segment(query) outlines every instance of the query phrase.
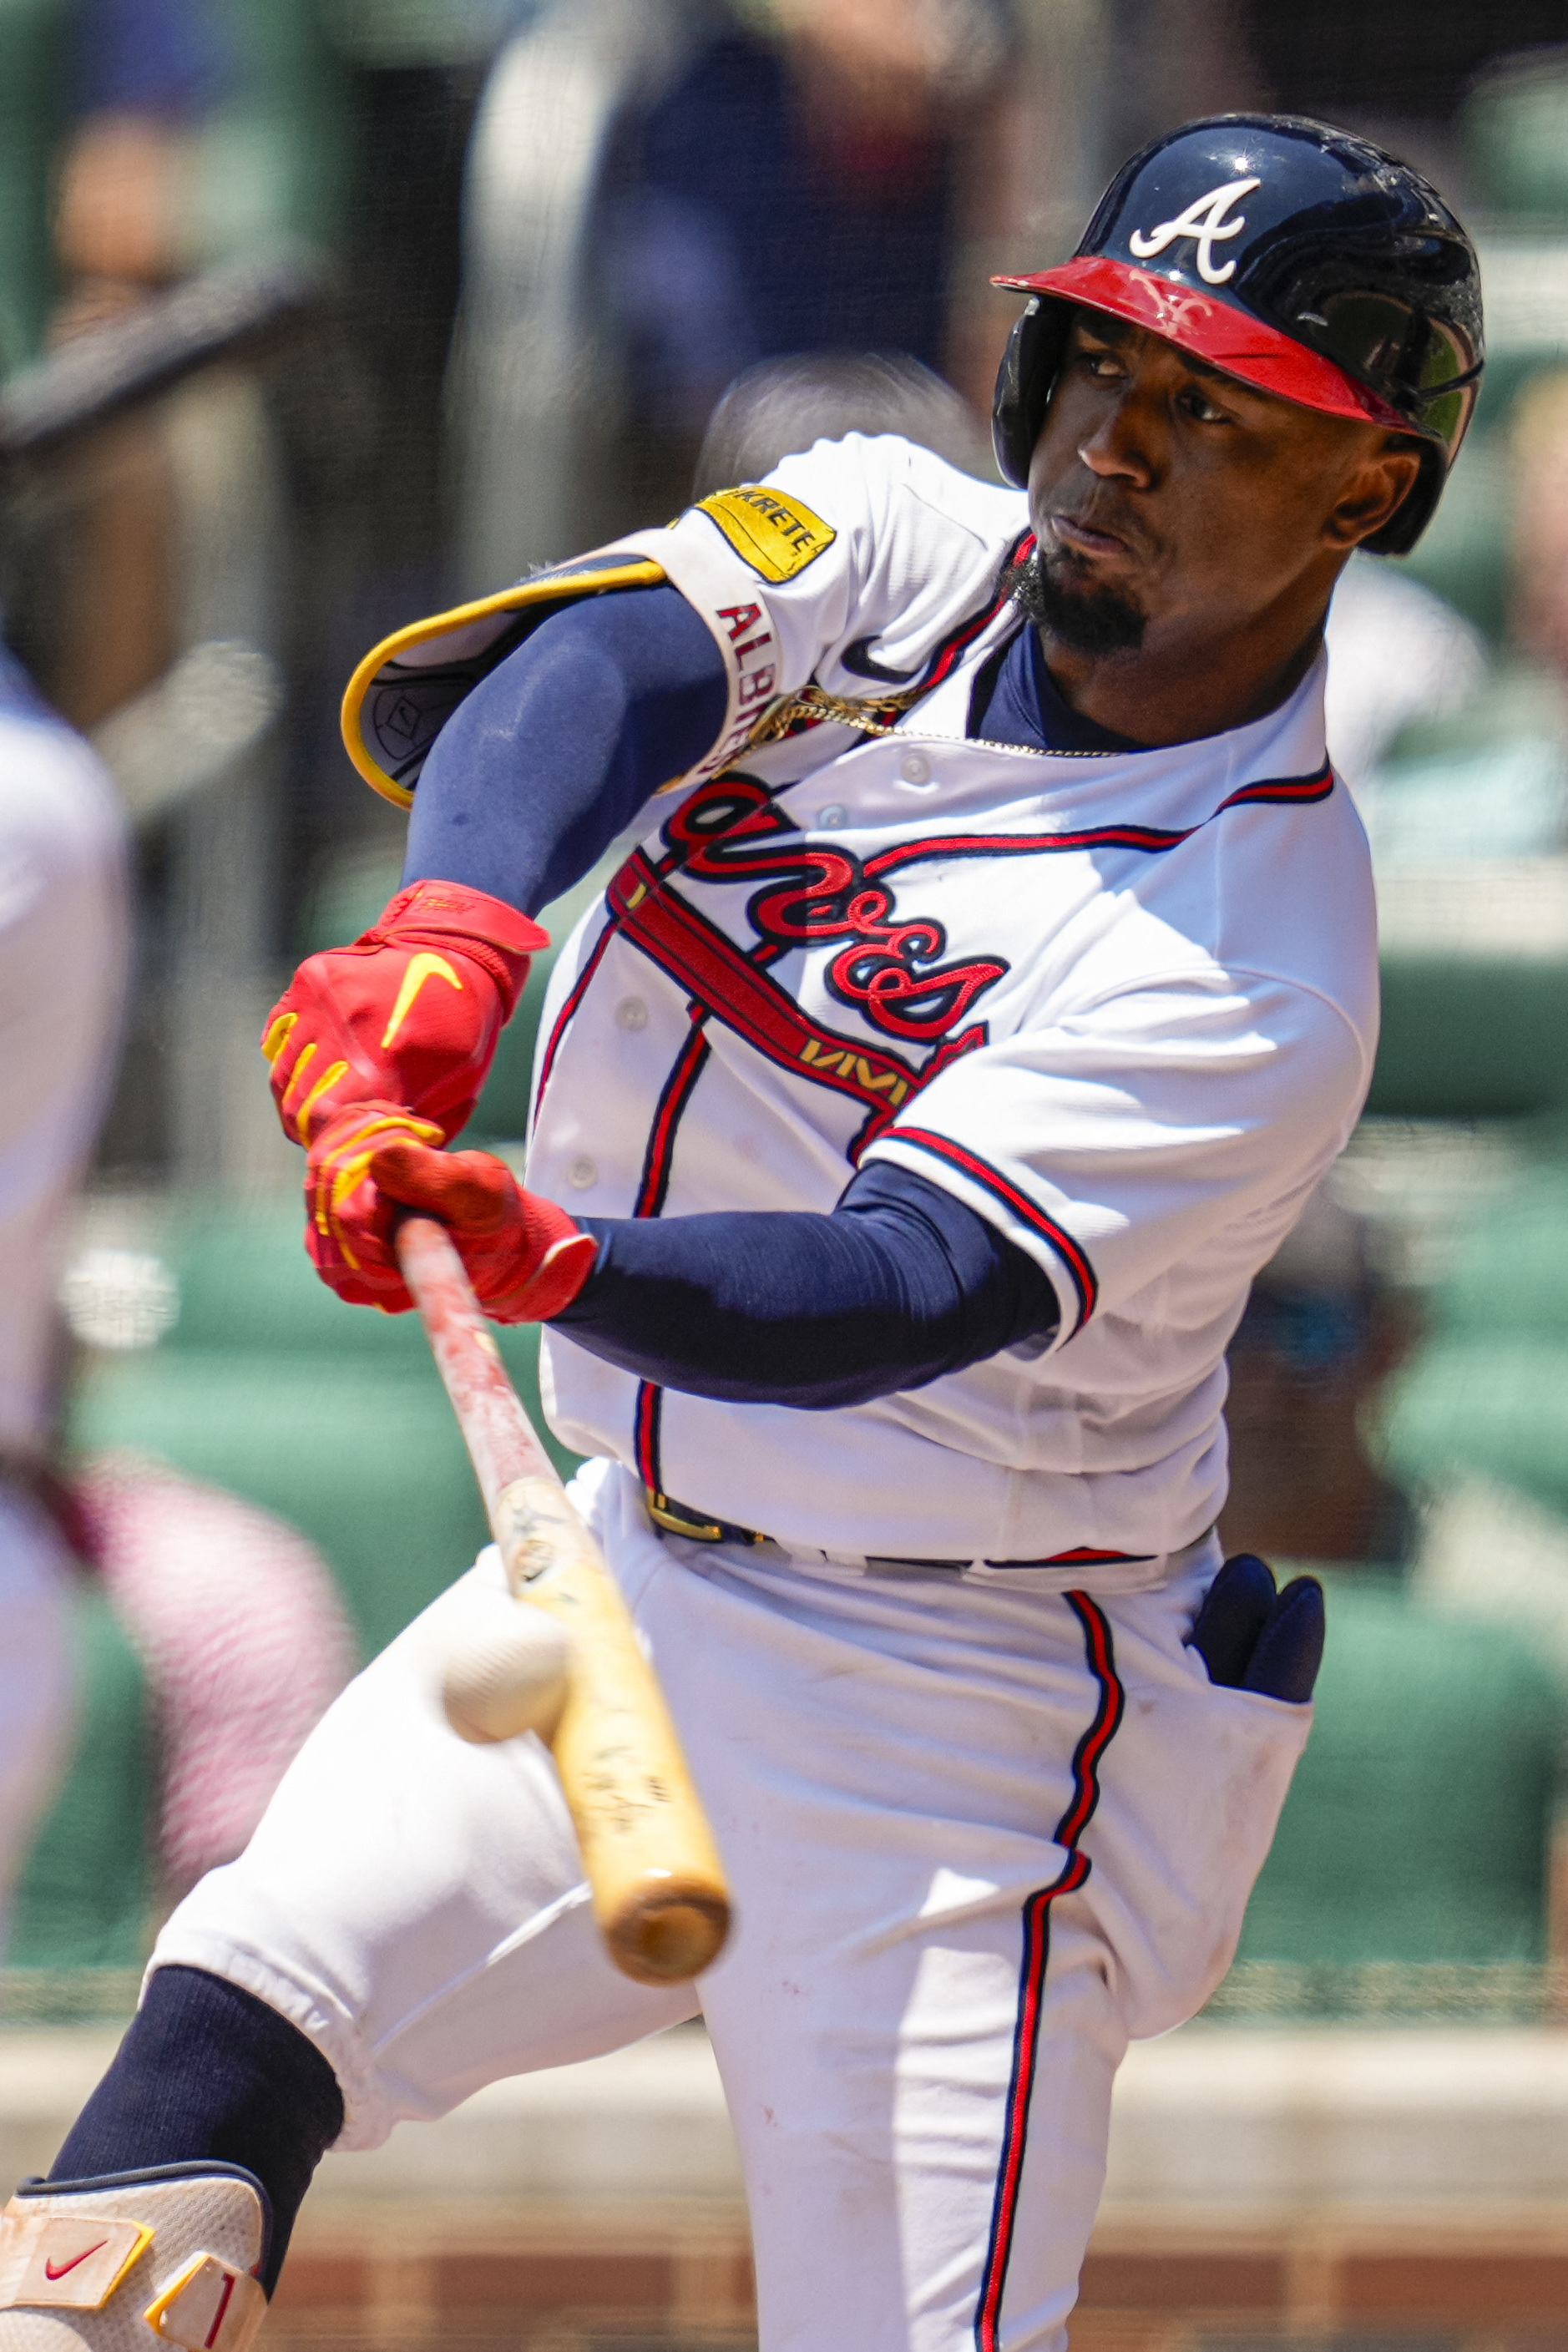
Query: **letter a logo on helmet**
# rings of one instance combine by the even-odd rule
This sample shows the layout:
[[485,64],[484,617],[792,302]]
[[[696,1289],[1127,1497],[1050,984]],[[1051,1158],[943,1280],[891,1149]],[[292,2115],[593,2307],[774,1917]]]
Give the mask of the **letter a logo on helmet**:
[[1233,257],[1218,268],[1214,266],[1212,248],[1214,242],[1237,236],[1246,226],[1245,215],[1226,220],[1229,205],[1262,184],[1257,176],[1230,182],[1193,201],[1179,216],[1164,222],[1148,233],[1133,229],[1129,237],[1130,251],[1140,259],[1154,258],[1179,238],[1193,238],[1196,244],[1196,262],[1200,276],[1211,285],[1224,284],[1234,276],[1237,264]]
[[1422,469],[1396,511],[1366,545],[1370,552],[1405,553],[1431,517],[1474,408],[1483,361],[1479,268],[1468,235],[1436,190],[1409,166],[1363,138],[1302,117],[1235,114],[1192,122],[1148,145],[1115,175],[1071,260],[994,281],[1030,294],[998,373],[993,428],[1004,477],[1024,486],[1076,309],[1119,317],[1273,397],[1411,437],[1420,453]]

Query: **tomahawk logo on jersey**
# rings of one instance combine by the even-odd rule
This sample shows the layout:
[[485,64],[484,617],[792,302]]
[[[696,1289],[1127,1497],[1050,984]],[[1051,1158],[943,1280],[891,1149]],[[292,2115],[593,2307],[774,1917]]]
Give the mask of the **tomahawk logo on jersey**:
[[[1086,1557],[1110,1589],[1148,1581],[1213,1522],[1224,1495],[1223,1355],[1253,1276],[1351,1129],[1370,1076],[1377,1016],[1370,872],[1360,822],[1324,755],[1321,663],[1283,706],[1255,724],[1189,745],[1125,753],[1043,753],[968,733],[983,683],[1021,626],[1008,575],[1029,544],[1024,498],[981,485],[900,439],[851,437],[784,461],[762,488],[725,494],[595,560],[650,559],[707,619],[730,674],[730,710],[716,749],[673,793],[559,958],[542,1032],[529,1183],[584,1215],[668,1216],[723,1208],[830,1210],[858,1167],[886,1159],[949,1189],[1043,1265],[1061,1307],[1056,1337],[1033,1356],[1015,1349],[904,1395],[818,1414],[656,1391],[552,1329],[543,1339],[552,1417],[568,1444],[627,1462],[655,1491],[697,1496],[713,1514],[842,1559],[903,1552],[969,1558],[973,1576],[1082,1580]],[[848,700],[876,731],[836,715]]]

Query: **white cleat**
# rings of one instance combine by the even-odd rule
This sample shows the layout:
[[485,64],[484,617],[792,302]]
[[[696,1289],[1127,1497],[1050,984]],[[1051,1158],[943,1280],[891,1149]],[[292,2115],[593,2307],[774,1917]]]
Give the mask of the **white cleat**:
[[255,2273],[264,2258],[267,2216],[261,2192],[247,2173],[195,2166],[158,2168],[143,2177],[113,2176],[105,2183],[26,2184],[0,2213],[0,2352],[154,2352],[161,2344],[190,2352],[246,2352],[267,2310],[267,2297]]

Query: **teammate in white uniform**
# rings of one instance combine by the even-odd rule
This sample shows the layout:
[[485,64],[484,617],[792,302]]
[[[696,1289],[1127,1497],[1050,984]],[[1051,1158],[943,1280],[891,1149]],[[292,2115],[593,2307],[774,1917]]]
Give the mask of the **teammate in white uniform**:
[[104,1109],[118,1043],[129,949],[124,823],[111,782],[88,745],[43,704],[16,663],[0,653],[0,1948],[5,1942],[6,1900],[68,1750],[72,1720],[72,1675],[68,1602],[72,1560],[47,1461],[59,1370],[56,1295],[66,1223]]
[[[351,1685],[300,1755],[246,1855],[197,1887],[161,1937],[140,2016],[45,2183],[18,2195],[0,2242],[0,2352],[164,2338],[235,2352],[258,2316],[321,2148],[363,2147],[507,2073],[588,2055],[703,2010],[748,2176],[767,2352],[1059,2347],[1102,2176],[1110,2082],[1127,2042],[1190,2016],[1222,1976],[1309,1723],[1321,1595],[1219,1557],[1225,1349],[1258,1269],[1356,1119],[1375,1048],[1375,940],[1364,839],[1323,752],[1321,632],[1333,583],[1353,546],[1407,546],[1431,511],[1472,404],[1480,355],[1474,254],[1430,188],[1362,141],[1283,118],[1226,118],[1164,139],[1119,175],[1074,261],[1037,277],[998,385],[997,454],[1018,490],[988,489],[895,438],[823,445],[679,520],[391,641],[350,689],[350,746],[374,781],[414,806],[407,886],[364,940],[301,968],[266,1037],[284,1121],[309,1150],[310,1248],[344,1297],[406,1307],[389,1237],[398,1202],[443,1213],[493,1315],[545,1320],[553,1425],[595,1456],[576,1486],[653,1653],[731,1878],[738,1927],[700,1988],[653,1990],[619,1978],[598,1946],[553,1767],[533,1738],[467,1748],[440,1717],[434,1657],[498,1566],[492,1553]],[[487,1154],[451,1152],[540,934],[528,918],[630,826],[616,877],[562,953],[544,1019],[527,1191]]]

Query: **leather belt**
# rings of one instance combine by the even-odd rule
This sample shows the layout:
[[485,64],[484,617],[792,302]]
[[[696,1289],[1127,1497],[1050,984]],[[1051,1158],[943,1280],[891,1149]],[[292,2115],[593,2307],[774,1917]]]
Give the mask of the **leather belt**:
[[661,1532],[676,1535],[699,1543],[733,1543],[754,1547],[771,1540],[766,1536],[747,1528],[700,1513],[665,1495],[645,1486],[645,1503],[650,1518]]
[[[700,1543],[729,1543],[752,1547],[773,1540],[759,1531],[702,1513],[646,1486],[645,1502],[650,1519],[660,1531]],[[864,1560],[868,1570],[897,1573],[959,1575],[971,1566],[971,1558],[926,1558],[868,1555]],[[1034,1568],[1056,1564],[1037,1560],[987,1561],[993,1569]]]

